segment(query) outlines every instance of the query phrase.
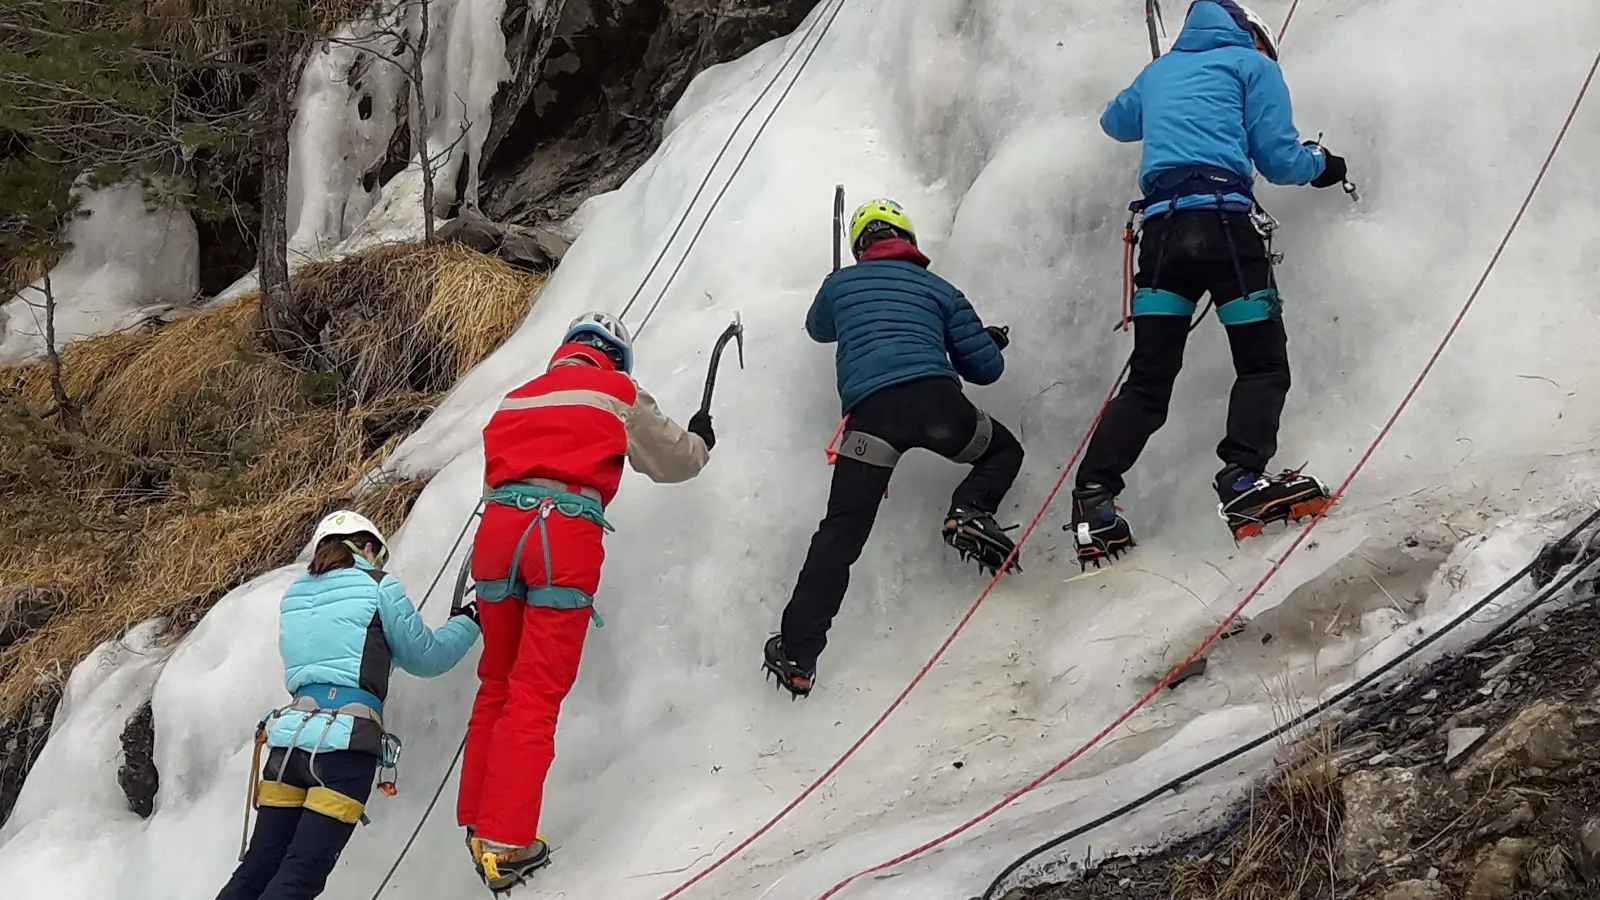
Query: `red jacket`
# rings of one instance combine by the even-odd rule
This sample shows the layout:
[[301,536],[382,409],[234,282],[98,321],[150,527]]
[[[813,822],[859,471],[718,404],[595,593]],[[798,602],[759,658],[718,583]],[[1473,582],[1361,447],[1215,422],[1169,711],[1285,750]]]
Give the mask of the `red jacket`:
[[487,487],[493,488],[514,480],[548,478],[599,491],[603,504],[610,504],[619,486],[625,457],[635,469],[657,482],[676,483],[696,476],[710,457],[702,439],[684,430],[662,412],[654,399],[627,375],[615,370],[608,357],[585,345],[566,344],[557,350],[548,371],[509,393],[484,429]]

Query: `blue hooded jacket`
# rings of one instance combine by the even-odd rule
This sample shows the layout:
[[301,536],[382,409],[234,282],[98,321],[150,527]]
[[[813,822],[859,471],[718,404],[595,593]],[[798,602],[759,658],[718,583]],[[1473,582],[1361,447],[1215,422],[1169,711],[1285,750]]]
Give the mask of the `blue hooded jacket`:
[[[1253,35],[1238,23],[1227,7],[1237,8],[1228,0],[1201,0],[1192,6],[1172,51],[1149,63],[1132,84],[1111,101],[1100,120],[1103,131],[1120,142],[1143,141],[1139,186],[1149,200],[1161,195],[1156,178],[1202,167],[1231,171],[1240,180],[1224,195],[1227,202],[1250,204],[1253,199],[1248,193],[1256,167],[1271,184],[1304,185],[1321,175],[1326,164],[1321,147],[1303,146],[1293,120],[1290,95],[1278,64],[1256,48]],[[1187,194],[1179,190],[1176,209],[1217,207],[1215,192]],[[1148,216],[1173,208],[1164,196],[1146,210]]]
[[837,385],[845,415],[873,392],[898,384],[927,377],[945,377],[985,385],[997,381],[1004,371],[1003,355],[967,299],[956,287],[926,269],[929,260],[909,242],[898,238],[877,241],[864,252],[860,261],[827,277],[806,314],[807,333],[819,343],[837,342],[836,359]]
[[[285,684],[292,696],[313,685],[351,690],[343,695],[335,691],[335,705],[359,699],[362,692],[381,701],[386,700],[392,668],[396,665],[419,677],[435,677],[448,671],[462,659],[479,636],[479,627],[467,616],[455,616],[435,631],[426,626],[398,579],[357,557],[354,565],[318,575],[302,574],[286,591],[280,606],[280,652],[285,668]],[[268,747],[293,747],[314,752],[348,749],[380,754],[383,730],[376,722],[346,714],[332,715],[291,710],[279,714],[268,732]]]

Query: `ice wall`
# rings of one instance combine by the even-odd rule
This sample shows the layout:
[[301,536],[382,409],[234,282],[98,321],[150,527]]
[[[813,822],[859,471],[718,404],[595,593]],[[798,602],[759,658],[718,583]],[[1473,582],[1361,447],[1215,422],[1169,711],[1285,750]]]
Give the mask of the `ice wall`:
[[[908,455],[884,504],[807,702],[793,703],[760,681],[759,646],[776,624],[828,489],[822,449],[838,420],[831,350],[804,337],[801,317],[829,263],[828,207],[833,184],[906,203],[938,271],[962,286],[986,321],[1012,325],[1006,378],[970,394],[1023,436],[1029,460],[1000,517],[1026,521],[1054,483],[1129,347],[1116,322],[1121,227],[1138,153],[1097,133],[1103,102],[1136,74],[1148,55],[1138,3],[846,0],[832,30],[722,200],[675,282],[645,323],[681,243],[625,318],[640,329],[637,376],[681,422],[697,406],[709,343],[737,308],[747,324],[747,370],[724,361],[713,464],[692,484],[658,487],[631,475],[608,515],[616,525],[599,602],[609,624],[592,633],[579,682],[565,709],[544,824],[557,852],[538,889],[549,896],[655,900],[757,827],[828,766],[905,684],[977,594],[983,581],[940,543],[937,524],[960,472],[944,461]],[[850,888],[844,898],[960,900],[1048,832],[1085,820],[1272,723],[1279,711],[1371,668],[1528,558],[1595,488],[1596,406],[1582,401],[1593,363],[1596,176],[1588,162],[1600,125],[1593,108],[1580,115],[1543,191],[1449,352],[1351,494],[1250,611],[1278,639],[1220,648],[1206,678],[1165,693],[1061,778],[942,851]],[[1536,18],[1476,0],[1443,11],[1424,0],[1330,0],[1299,10],[1283,52],[1302,130],[1350,159],[1362,204],[1333,191],[1265,188],[1261,198],[1278,217],[1295,377],[1278,461],[1340,479],[1373,437],[1461,305],[1545,156],[1600,38],[1600,9],[1585,0],[1549,0]],[[1005,580],[912,698],[822,791],[688,898],[813,900],[837,880],[964,820],[1092,736],[1188,651],[1288,542],[1281,532],[1236,548],[1215,515],[1209,484],[1230,372],[1219,327],[1197,329],[1167,428],[1152,441],[1122,500],[1143,544],[1114,574],[1079,580],[1055,508],[1024,552],[1025,573]],[[228,873],[253,723],[278,694],[271,619],[287,570],[233,592],[171,657],[154,688],[162,792],[150,822],[128,821],[104,787],[110,767],[33,778],[0,846],[0,877],[26,897],[208,898]],[[676,111],[662,149],[621,189],[584,207],[580,237],[514,339],[466,378],[404,450],[397,466],[434,477],[394,544],[399,578],[420,593],[476,503],[482,462],[478,431],[500,394],[539,372],[565,322],[584,308],[623,309],[731,129],[804,35],[803,31],[699,77]],[[475,682],[468,666],[434,681],[397,677],[389,724],[407,740],[401,796],[377,801],[330,883],[329,896],[369,896],[405,841],[457,747]],[[449,811],[453,783],[384,897],[421,900],[479,891]],[[1158,839],[1211,818],[1248,768],[1224,771],[1092,841],[1098,854]],[[84,839],[117,865],[72,882],[38,861]],[[750,130],[735,142],[679,239],[686,240],[747,146]],[[68,718],[80,736],[121,723]],[[69,758],[73,744],[54,740],[45,760]],[[1287,2],[1260,2],[1259,12],[1278,21]],[[446,603],[436,595],[424,615],[440,623]]]

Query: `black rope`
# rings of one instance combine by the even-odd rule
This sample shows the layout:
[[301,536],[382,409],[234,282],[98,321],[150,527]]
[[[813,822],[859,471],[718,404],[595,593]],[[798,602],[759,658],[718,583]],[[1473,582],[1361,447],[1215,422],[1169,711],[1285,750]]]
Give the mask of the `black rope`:
[[[838,1],[824,23],[817,38],[795,72],[793,77],[767,114],[721,189],[712,202],[690,240],[689,245],[661,288],[658,296],[635,331],[636,337],[644,331],[657,308],[665,298],[667,292],[688,258],[690,253],[703,232],[711,216],[748,159],[760,138],[821,45],[844,5],[844,0]],[[819,15],[813,26],[823,21]]]
[[[1328,699],[1288,722],[1167,782],[1118,808],[1035,847],[1008,865],[991,883],[980,900],[993,900],[1006,880],[1023,866],[1053,849],[1140,809],[1169,791],[1176,792],[1185,784],[1298,728],[1359,692],[1447,635],[1514,586],[1541,564],[1546,557],[1542,554],[1442,627],[1373,672],[1357,680]],[[1489,642],[1557,593],[1600,558],[1596,556],[1575,566],[1565,575],[1551,582],[1526,607],[1469,647],[1475,649]],[[1600,519],[1600,511],[1595,511],[1558,541],[1558,546],[1570,543],[1577,535]]]
[[[743,125],[778,81],[790,62],[798,55],[800,49],[821,24],[820,34],[772,108],[756,131],[755,135],[691,238],[688,247],[634,334],[635,340],[640,336],[702,233],[707,222],[749,156],[753,148],[807,66],[844,5],[844,0],[836,0],[836,4],[824,23],[822,15],[814,20],[786,59],[780,64],[767,85],[740,119],[710,166],[681,218],[632,296],[618,315],[619,319],[627,313],[640,296],[689,216],[690,212]],[[417,825],[373,896],[375,900],[400,866],[432,812],[442,792],[460,761],[465,742],[464,737],[462,743]],[[446,568],[442,566],[429,590],[430,595]],[[464,528],[457,540],[456,547],[468,529]]]
[[445,787],[460,761],[464,751],[466,740],[464,735],[444,778],[439,784],[412,833],[372,896],[372,900],[376,900],[389,883],[413,845],[440,798]]
[[[618,316],[619,320],[627,315],[664,259],[672,244],[686,223],[695,204],[701,196],[717,168],[745,123],[755,111],[780,79],[784,71],[798,54],[800,49],[815,31],[822,18],[820,14],[810,25],[786,58],[779,64],[768,83],[733,128],[706,172],[702,180],[691,198],[677,224],[667,239],[647,272]],[[830,17],[827,24],[823,29],[824,35],[833,22]],[[761,132],[766,127],[764,122],[761,129],[757,131],[756,138],[759,139]],[[839,7],[835,9],[834,14],[836,17],[838,8],[842,7],[844,0],[838,0]],[[806,61],[801,63],[801,72],[809,60],[809,55]],[[690,239],[690,250],[694,244],[694,239]],[[779,97],[778,106],[783,102],[783,98]],[[699,235],[698,230],[695,235],[696,240]],[[736,166],[734,174],[740,169]],[[642,324],[638,331],[642,331]],[[788,93],[786,88],[784,96]],[[740,166],[744,163],[741,159]],[[712,209],[716,205],[714,201]]]
[[[461,543],[470,529],[474,520],[480,515],[484,502],[480,500],[453,543],[444,562],[434,577],[417,608],[419,612],[425,607],[448,567],[449,561],[453,558]],[[453,599],[459,599],[460,593]]]

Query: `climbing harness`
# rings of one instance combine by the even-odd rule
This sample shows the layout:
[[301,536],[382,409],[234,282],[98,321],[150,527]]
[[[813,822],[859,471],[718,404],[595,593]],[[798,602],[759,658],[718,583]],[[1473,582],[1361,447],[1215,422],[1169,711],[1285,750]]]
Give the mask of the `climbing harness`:
[[[298,746],[301,735],[315,720],[325,722],[315,744],[318,748],[342,716],[373,722],[380,732],[378,789],[388,796],[397,795],[397,767],[401,746],[400,738],[383,730],[382,717],[383,701],[375,695],[359,688],[314,682],[297,690],[292,701],[267,713],[258,723],[255,733],[239,857],[242,862],[248,849],[251,813],[261,807],[303,807],[341,821],[370,824],[361,802],[326,787],[316,774],[315,761],[320,749],[310,750],[310,771],[319,786],[309,789],[298,788],[282,781],[291,754]],[[304,713],[299,724],[282,750],[275,777],[262,780],[262,752],[278,719],[290,712]]]
[[[1279,313],[1282,301],[1278,299],[1274,269],[1285,257],[1272,246],[1279,223],[1254,197],[1251,185],[1235,173],[1219,167],[1198,166],[1159,175],[1147,195],[1129,204],[1129,215],[1124,228],[1122,316],[1114,330],[1128,331],[1141,306],[1147,315],[1193,315],[1193,303],[1186,298],[1158,290],[1159,275],[1164,267],[1167,234],[1163,234],[1147,295],[1142,304],[1134,283],[1136,253],[1151,206],[1165,205],[1156,215],[1169,215],[1180,210],[1178,202],[1187,197],[1213,197],[1215,206],[1183,208],[1215,210],[1239,285],[1240,295],[1228,302],[1229,309],[1218,308],[1218,317],[1226,326],[1270,319]],[[1244,213],[1255,231],[1262,237],[1270,287],[1251,293],[1227,214]],[[1193,331],[1215,304],[1215,297],[1208,297],[1206,307],[1194,319],[1189,330]],[[1247,202],[1227,197],[1229,193],[1249,198]]]
[[[562,609],[588,608],[596,627],[604,627],[604,621],[593,606],[593,597],[580,589],[555,585],[553,578],[553,560],[547,522],[552,513],[593,522],[609,534],[615,530],[604,517],[600,493],[593,488],[546,479],[536,478],[510,482],[487,492],[483,500],[536,514],[521,534],[513,552],[508,577],[501,579],[478,580],[475,588],[479,599],[493,603],[511,596],[533,605]],[[520,563],[527,540],[535,529],[539,530],[544,560],[545,584],[533,592],[521,574]]]

